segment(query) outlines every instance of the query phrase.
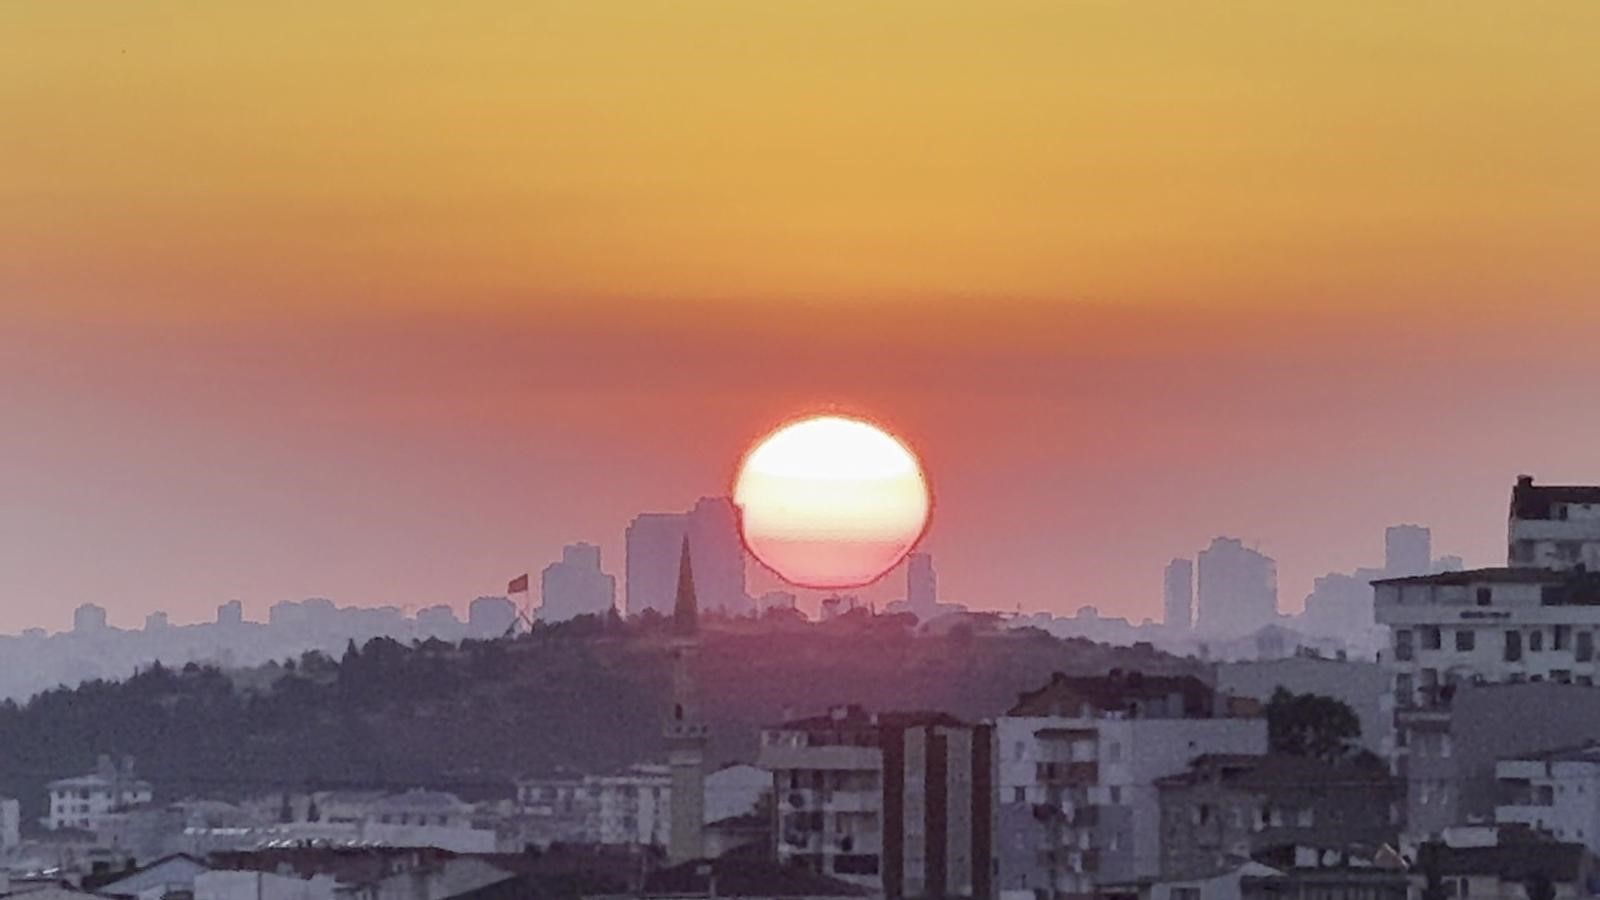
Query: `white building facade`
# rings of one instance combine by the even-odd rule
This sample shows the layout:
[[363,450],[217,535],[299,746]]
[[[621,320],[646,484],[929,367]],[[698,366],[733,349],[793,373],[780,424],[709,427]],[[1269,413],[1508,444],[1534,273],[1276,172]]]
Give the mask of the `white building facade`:
[[96,773],[50,782],[47,786],[50,799],[50,811],[42,823],[49,829],[69,828],[92,829],[99,818],[114,811],[149,802],[154,798],[151,784],[134,777],[131,761],[125,761],[120,768],[103,755]]

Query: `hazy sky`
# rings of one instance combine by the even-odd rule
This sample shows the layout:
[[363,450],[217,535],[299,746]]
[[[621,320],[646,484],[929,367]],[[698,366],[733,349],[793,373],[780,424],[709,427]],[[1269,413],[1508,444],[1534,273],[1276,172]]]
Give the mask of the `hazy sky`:
[[1379,561],[1383,525],[1413,520],[1434,526],[1436,550],[1502,562],[1505,506],[1514,475],[1600,482],[1600,51],[1600,3],[1485,3],[713,2],[21,3],[0,6],[0,628],[66,624],[73,604],[93,598],[126,626],[157,606],[190,620],[237,596],[255,616],[278,600],[325,594],[343,603],[464,604],[549,561],[567,540],[596,540],[620,575],[622,531],[631,515],[724,491],[746,442],[796,413],[834,407],[884,420],[920,450],[935,482],[934,549],[945,597],[982,606],[1156,615],[1162,564],[1223,532],[1256,541],[1279,559],[1283,606],[1297,609],[1315,574]]

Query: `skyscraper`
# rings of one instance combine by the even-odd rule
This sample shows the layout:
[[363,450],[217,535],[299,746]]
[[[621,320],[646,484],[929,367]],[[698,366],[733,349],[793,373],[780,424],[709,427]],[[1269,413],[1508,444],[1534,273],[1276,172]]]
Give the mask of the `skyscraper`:
[[731,499],[726,497],[707,497],[699,500],[688,514],[687,525],[688,537],[696,578],[696,598],[700,608],[734,614],[744,614],[750,610],[751,602],[746,592],[745,551],[739,532],[737,511]]
[[232,626],[241,625],[243,621],[242,603],[238,600],[232,600],[220,605],[217,609],[216,622],[219,625]]
[[1163,596],[1164,622],[1168,629],[1186,631],[1193,627],[1194,573],[1194,563],[1186,558],[1175,558],[1165,567]]
[[636,616],[648,609],[665,615],[673,611],[674,587],[678,574],[680,550],[687,530],[687,515],[679,513],[643,513],[636,517],[625,531],[625,602],[627,614]]
[[906,564],[907,592],[906,602],[909,610],[923,620],[930,618],[937,613],[937,579],[931,554],[924,552],[915,552],[908,555]]
[[1428,528],[1412,524],[1402,524],[1388,527],[1385,534],[1385,575],[1390,578],[1408,577],[1428,574],[1432,571],[1431,534]]
[[478,639],[490,639],[499,638],[506,634],[517,620],[517,607],[505,596],[482,596],[473,600],[469,606],[467,631],[469,636]]
[[1219,636],[1239,636],[1252,633],[1275,620],[1277,613],[1276,563],[1271,558],[1245,546],[1239,539],[1218,537],[1198,555],[1198,604],[1197,629]]
[[537,617],[544,622],[560,622],[582,615],[607,615],[615,606],[615,579],[600,569],[600,548],[584,542],[564,547],[561,561],[546,566],[541,575],[541,605]]
[[673,696],[664,731],[671,774],[669,861],[676,864],[704,857],[704,757],[710,730],[700,719],[693,668],[698,649],[698,610],[696,586],[692,568],[690,541],[683,539],[681,546],[673,613]]
[[687,513],[644,513],[636,517],[626,531],[625,591],[627,612],[634,616],[649,608],[666,615],[672,610],[680,547],[686,536],[689,542],[695,571],[698,607],[741,615],[752,608],[745,581],[745,550],[739,535],[737,511],[729,497],[703,498]]

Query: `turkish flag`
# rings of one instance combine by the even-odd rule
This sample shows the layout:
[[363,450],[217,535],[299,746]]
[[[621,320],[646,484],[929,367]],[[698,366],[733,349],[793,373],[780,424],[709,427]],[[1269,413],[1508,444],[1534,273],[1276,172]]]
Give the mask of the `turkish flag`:
[[507,590],[508,594],[525,593],[529,591],[529,574],[524,574],[512,580],[508,584]]

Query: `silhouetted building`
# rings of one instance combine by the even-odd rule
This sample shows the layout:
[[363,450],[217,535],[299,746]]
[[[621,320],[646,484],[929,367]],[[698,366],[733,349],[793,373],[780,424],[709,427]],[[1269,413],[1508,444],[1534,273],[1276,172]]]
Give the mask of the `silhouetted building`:
[[687,529],[696,577],[697,598],[702,609],[719,610],[731,614],[742,614],[750,611],[751,603],[746,591],[745,550],[739,532],[737,511],[729,497],[708,497],[699,500],[687,516]]
[[218,625],[240,625],[243,621],[242,603],[236,599],[218,606],[217,610],[216,621]]
[[1164,623],[1169,629],[1187,631],[1193,627],[1193,584],[1194,568],[1191,559],[1177,558],[1170,561],[1164,572],[1164,590],[1163,595]]
[[1273,622],[1277,615],[1277,582],[1275,560],[1246,546],[1239,539],[1218,537],[1198,557],[1198,607],[1197,628],[1213,635],[1242,635],[1252,633]]
[[615,606],[615,579],[600,569],[600,547],[585,543],[578,543],[564,547],[562,560],[546,567],[541,574],[541,605],[537,617],[544,622],[560,622],[582,615],[607,615]]
[[78,633],[94,633],[104,631],[107,626],[107,614],[105,609],[92,603],[85,603],[75,609],[73,632]]
[[452,608],[447,605],[440,604],[418,610],[415,617],[418,630],[427,635],[442,637],[452,637],[460,633],[462,625]]
[[517,613],[515,606],[508,598],[500,596],[483,596],[472,601],[469,608],[468,635],[478,639],[489,639],[501,637],[508,632],[516,621]]
[[679,513],[643,513],[636,517],[625,531],[625,589],[626,613],[636,616],[650,609],[667,616],[672,610],[681,546],[687,530],[687,516]]
[[1385,534],[1385,575],[1391,578],[1430,574],[1432,570],[1431,534],[1428,528],[1410,524],[1389,526]]
[[158,631],[167,628],[169,624],[168,615],[165,611],[154,611],[146,616],[144,626],[144,631]]

